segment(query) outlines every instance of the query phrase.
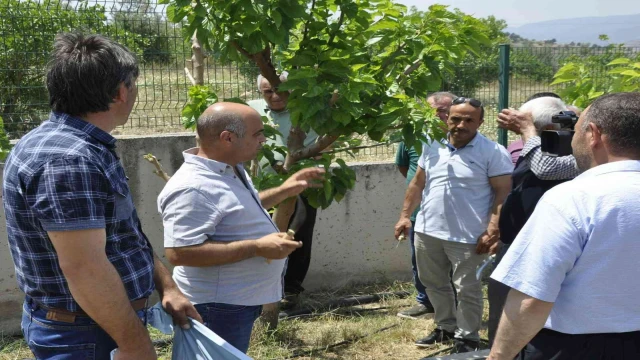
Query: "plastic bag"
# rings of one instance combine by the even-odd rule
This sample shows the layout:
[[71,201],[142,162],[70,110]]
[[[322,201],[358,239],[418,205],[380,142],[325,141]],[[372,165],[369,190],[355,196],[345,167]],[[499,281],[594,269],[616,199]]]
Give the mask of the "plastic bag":
[[[212,331],[202,324],[189,318],[192,327],[186,331],[178,326],[174,327],[172,318],[169,314],[165,312],[159,303],[148,310],[147,315],[148,323],[155,328],[167,335],[174,334],[173,341],[172,356],[172,360],[251,360],[253,359],[234,347]],[[117,348],[111,354],[112,360]]]

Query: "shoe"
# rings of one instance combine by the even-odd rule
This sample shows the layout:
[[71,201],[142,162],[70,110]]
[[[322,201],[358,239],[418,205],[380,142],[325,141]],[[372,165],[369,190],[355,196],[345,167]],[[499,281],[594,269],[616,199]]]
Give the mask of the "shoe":
[[280,302],[280,309],[284,311],[290,310],[297,306],[299,301],[299,294],[285,294],[285,296]]
[[403,318],[416,319],[421,316],[428,314],[433,314],[435,309],[431,306],[426,306],[422,304],[418,304],[406,310],[397,313],[397,316]]
[[424,338],[420,339],[415,342],[415,345],[419,347],[428,347],[433,344],[440,343],[450,340],[454,339],[454,333],[443,330],[437,327],[430,335]]
[[471,340],[463,339],[456,339],[454,346],[454,349],[452,350],[452,354],[465,353],[477,351],[479,348],[479,343],[480,342]]

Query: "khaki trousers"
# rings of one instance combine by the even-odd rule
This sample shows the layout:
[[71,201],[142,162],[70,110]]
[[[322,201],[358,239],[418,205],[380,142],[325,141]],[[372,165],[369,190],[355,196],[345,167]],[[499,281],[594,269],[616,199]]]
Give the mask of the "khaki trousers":
[[[416,233],[414,241],[418,274],[420,280],[425,287],[428,296],[435,310],[435,320],[437,327],[449,332],[455,333],[456,338],[461,338],[478,341],[479,337],[478,331],[481,327],[483,307],[483,296],[481,280],[476,279],[476,271],[478,267],[486,258],[487,254],[478,255],[475,251],[477,244],[467,244],[444,240],[420,233]],[[457,290],[458,306],[456,310],[454,294],[451,285],[451,280]],[[452,269],[452,278],[450,275]]]

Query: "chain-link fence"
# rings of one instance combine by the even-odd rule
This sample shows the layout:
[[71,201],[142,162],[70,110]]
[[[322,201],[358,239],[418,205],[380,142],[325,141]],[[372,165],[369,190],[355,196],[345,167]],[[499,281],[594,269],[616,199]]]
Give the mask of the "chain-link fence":
[[[46,63],[55,35],[60,32],[75,31],[99,33],[110,37],[125,45],[137,54],[140,61],[139,91],[136,105],[127,124],[117,129],[115,133],[136,135],[184,131],[180,114],[186,100],[190,84],[184,69],[191,71],[191,45],[185,38],[181,25],[171,23],[166,19],[164,6],[155,4],[155,0],[95,0],[87,3],[63,0],[0,0],[0,115],[11,138],[18,138],[47,118],[49,107],[44,81]],[[508,95],[508,106],[518,107],[530,96],[538,92],[559,90],[550,85],[557,70],[566,62],[574,58],[590,59],[586,64],[597,69],[596,76],[606,76],[606,64],[618,56],[636,54],[640,49],[634,48],[553,46],[555,47],[511,47],[509,64],[500,64],[498,47],[484,58],[471,58],[445,75],[440,88],[432,91],[450,91],[459,96],[474,97],[484,102],[486,113],[481,132],[496,141],[498,132],[495,121],[501,96]],[[238,97],[248,100],[259,97],[255,83],[257,69],[248,62],[239,64],[220,64],[208,56],[205,61],[205,83],[214,87],[220,98]],[[390,144],[359,150],[355,161],[379,161],[393,159],[398,144]],[[510,70],[508,89],[500,79],[500,66]],[[375,144],[364,137],[364,144]],[[510,140],[516,139],[511,133]]]
[[[89,2],[80,2],[61,0],[0,0],[0,112],[10,137],[17,138],[33,128],[46,118],[49,111],[48,97],[44,85],[45,68],[55,35],[61,32],[75,31],[103,34],[123,44],[136,53],[140,62],[140,75],[138,79],[138,100],[128,123],[115,132],[130,134],[144,134],[183,131],[180,114],[187,99],[187,93],[190,83],[185,74],[185,68],[191,70],[191,52],[190,43],[184,39],[182,25],[170,23],[166,18],[164,7],[147,0],[97,0]],[[241,97],[248,100],[257,97],[254,84],[257,70],[248,64],[220,65],[208,57],[205,61],[205,82],[214,85],[220,97]]]

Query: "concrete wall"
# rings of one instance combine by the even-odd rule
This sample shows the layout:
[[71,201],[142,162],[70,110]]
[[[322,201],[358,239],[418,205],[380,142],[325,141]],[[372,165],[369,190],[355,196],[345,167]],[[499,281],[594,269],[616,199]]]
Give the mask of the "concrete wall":
[[[397,249],[393,234],[393,228],[398,216],[405,188],[404,180],[393,164],[351,164],[357,175],[356,187],[340,202],[318,212],[313,243],[312,262],[304,284],[307,290],[342,287],[355,282],[369,282],[394,279],[409,280],[411,275],[408,243],[403,243]],[[164,185],[164,181],[152,173],[154,167],[141,157],[147,153],[152,153],[158,157],[168,173],[173,174],[183,162],[181,151],[195,145],[193,136],[184,134],[146,137],[121,137],[118,142],[118,152],[123,162],[136,207],[146,233],[159,255],[164,258],[162,248],[162,223],[156,207],[156,198]],[[18,333],[23,295],[17,288],[13,265],[8,248],[4,212],[0,224],[0,333]]]

